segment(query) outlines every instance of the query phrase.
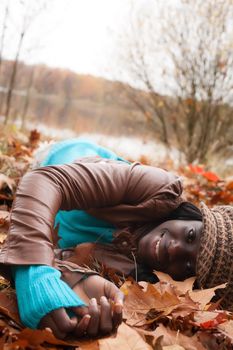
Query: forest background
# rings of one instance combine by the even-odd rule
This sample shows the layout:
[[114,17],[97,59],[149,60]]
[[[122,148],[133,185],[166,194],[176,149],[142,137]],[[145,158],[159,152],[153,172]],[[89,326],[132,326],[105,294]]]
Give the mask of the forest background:
[[[180,162],[197,163],[206,164],[221,173],[229,175],[232,170],[233,125],[232,120],[233,76],[232,72],[233,54],[233,1],[210,0],[206,1],[180,0],[162,2],[158,0],[132,0],[127,2],[128,13],[120,27],[108,29],[113,48],[105,68],[104,78],[75,72],[69,69],[50,67],[44,64],[28,64],[28,57],[36,57],[46,34],[37,29],[40,40],[32,40],[33,24],[57,5],[52,1],[19,1],[17,10],[20,15],[20,21],[15,22],[14,16],[17,6],[6,0],[2,4],[0,34],[0,110],[3,125],[8,125],[17,121],[21,128],[42,123],[52,127],[69,128],[79,135],[85,132],[121,136],[135,136],[145,141],[149,140],[165,146],[168,157],[170,149],[178,149]],[[73,51],[66,54],[78,57],[80,49],[73,44]]]

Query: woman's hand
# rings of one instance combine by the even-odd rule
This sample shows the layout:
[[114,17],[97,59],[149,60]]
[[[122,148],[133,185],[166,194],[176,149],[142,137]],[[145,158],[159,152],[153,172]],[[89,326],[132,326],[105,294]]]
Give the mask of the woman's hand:
[[[115,331],[122,322],[122,316],[124,295],[113,283],[97,275],[91,275],[85,279],[81,280],[73,289],[77,294],[87,305],[87,307],[72,308],[72,309],[78,317],[86,315],[90,315],[90,320],[85,332],[89,336],[105,335]],[[73,333],[79,336],[80,332],[79,323]]]
[[79,320],[75,317],[70,318],[67,313],[65,308],[60,308],[52,311],[41,319],[39,326],[40,329],[44,329],[48,328],[52,330],[53,334],[59,339],[63,339],[69,334],[75,331],[76,335],[80,337],[84,336],[86,333],[88,325],[90,321],[90,315],[87,314],[86,309],[82,311],[83,307],[79,307],[79,312],[80,316],[82,316]]
[[124,295],[113,283],[97,275],[92,275],[77,283],[73,289],[76,294],[88,305],[86,306],[70,308],[77,317],[70,318],[64,308],[57,309],[52,311],[41,319],[39,326],[40,329],[50,328],[56,337],[62,339],[66,337],[67,335],[72,334],[79,338],[85,335],[92,337],[99,335],[106,335],[116,330],[122,321],[122,315]]

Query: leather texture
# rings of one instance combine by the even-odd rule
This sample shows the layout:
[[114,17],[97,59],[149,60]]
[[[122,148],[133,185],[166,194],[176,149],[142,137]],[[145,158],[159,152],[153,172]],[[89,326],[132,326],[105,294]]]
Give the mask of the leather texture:
[[[182,183],[180,177],[159,168],[142,165],[135,163],[131,165],[118,161],[103,159],[96,157],[89,157],[68,165],[50,166],[33,170],[23,177],[18,187],[11,214],[11,220],[8,237],[0,252],[0,264],[9,265],[24,265],[41,264],[55,266],[54,244],[52,234],[55,215],[59,209],[64,210],[70,210],[77,209],[84,210],[98,218],[108,221],[117,226],[119,231],[124,231],[128,227],[138,227],[148,225],[164,218],[184,201],[182,197]],[[6,275],[7,271],[6,267],[0,269]],[[129,233],[133,236],[134,232]]]

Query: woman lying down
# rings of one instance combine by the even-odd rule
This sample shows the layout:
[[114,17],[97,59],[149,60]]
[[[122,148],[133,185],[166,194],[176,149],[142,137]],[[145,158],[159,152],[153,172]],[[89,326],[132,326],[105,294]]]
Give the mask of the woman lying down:
[[[103,335],[115,331],[121,322],[124,298],[122,293],[115,284],[99,275],[97,266],[103,266],[114,269],[119,276],[131,276],[140,280],[156,282],[153,270],[165,272],[177,280],[183,280],[191,276],[196,276],[196,283],[201,288],[208,288],[228,281],[227,288],[217,291],[223,307],[233,311],[233,247],[232,243],[233,225],[233,208],[229,206],[218,206],[212,209],[203,204],[198,208],[182,197],[182,182],[178,176],[159,168],[129,162],[119,157],[111,151],[85,140],[73,139],[51,145],[39,167],[27,173],[22,179],[18,187],[12,210],[10,228],[8,237],[0,253],[0,262],[5,274],[10,272],[15,284],[20,315],[23,325],[32,328],[50,328],[57,337],[63,338],[70,333],[77,337]],[[59,250],[54,244],[58,240]]]

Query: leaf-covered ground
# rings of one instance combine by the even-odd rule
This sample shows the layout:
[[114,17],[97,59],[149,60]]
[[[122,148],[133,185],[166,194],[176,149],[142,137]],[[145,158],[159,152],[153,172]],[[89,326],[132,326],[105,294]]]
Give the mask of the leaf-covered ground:
[[[57,340],[49,330],[35,330],[25,329],[20,323],[14,291],[6,280],[0,277],[0,349],[6,350],[27,349],[39,350],[48,349],[94,349],[109,350],[114,349],[125,350],[132,349],[136,350],[153,349],[161,350],[204,349],[233,349],[233,314],[225,310],[218,310],[218,304],[211,304],[210,300],[214,294],[214,289],[198,291],[193,290],[194,277],[182,282],[176,282],[166,275],[158,272],[159,282],[153,285],[145,282],[138,284],[134,281],[128,280],[120,287],[125,294],[124,321],[117,333],[109,337],[98,339],[84,339],[76,341],[73,339]],[[9,225],[9,214],[17,185],[21,177],[29,168],[30,164],[33,160],[33,153],[40,141],[40,135],[36,130],[27,136],[9,128],[0,134],[0,245],[5,241]],[[202,200],[209,205],[222,204],[233,204],[233,179],[225,180],[201,166],[191,165],[173,170],[181,174],[184,180],[187,199],[197,204]]]

